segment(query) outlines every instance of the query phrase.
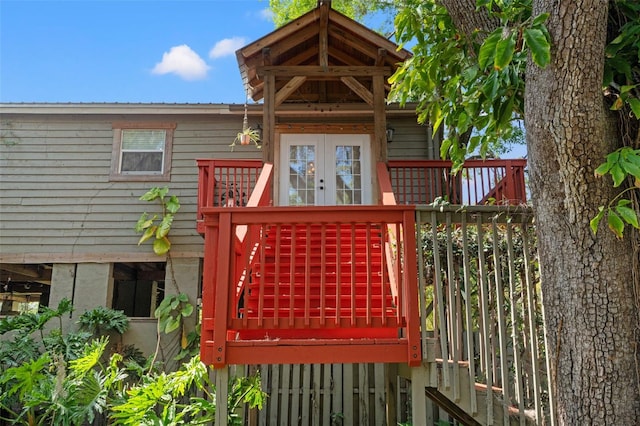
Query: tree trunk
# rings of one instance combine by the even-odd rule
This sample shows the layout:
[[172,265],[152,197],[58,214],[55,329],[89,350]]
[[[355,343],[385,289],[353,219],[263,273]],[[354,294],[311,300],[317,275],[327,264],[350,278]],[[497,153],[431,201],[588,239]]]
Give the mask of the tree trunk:
[[638,383],[638,325],[637,296],[634,292],[632,237],[628,231],[623,240],[617,240],[612,232],[602,227],[595,237],[590,231],[589,220],[596,215],[598,206],[607,204],[618,191],[612,187],[611,179],[594,178],[594,171],[608,153],[618,147],[616,126],[610,125],[601,90],[607,18],[607,2],[600,0],[534,0],[534,15],[544,11],[551,13],[548,25],[553,44],[551,64],[543,70],[529,62],[525,98],[526,124],[531,190],[536,219],[549,357],[559,424],[576,425],[627,425],[636,424],[640,415],[640,391]]
[[[447,9],[455,26],[464,33],[467,39],[471,42],[476,42],[481,43],[487,35],[500,25],[500,20],[490,16],[486,7],[482,7],[476,11],[476,4],[475,0],[440,0],[441,4]],[[478,38],[474,41],[474,32],[479,31]]]

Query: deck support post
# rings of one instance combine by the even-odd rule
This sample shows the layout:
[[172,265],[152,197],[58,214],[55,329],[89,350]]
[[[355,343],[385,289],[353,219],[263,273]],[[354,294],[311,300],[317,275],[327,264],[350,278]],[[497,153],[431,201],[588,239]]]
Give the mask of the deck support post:
[[419,425],[420,424],[426,424],[427,412],[427,400],[425,390],[426,387],[429,383],[429,369],[428,369],[421,365],[421,366],[411,368],[411,377],[412,419],[413,424]]
[[215,370],[215,388],[216,403],[215,426],[227,426],[228,410],[228,394],[229,372],[229,367],[226,365]]

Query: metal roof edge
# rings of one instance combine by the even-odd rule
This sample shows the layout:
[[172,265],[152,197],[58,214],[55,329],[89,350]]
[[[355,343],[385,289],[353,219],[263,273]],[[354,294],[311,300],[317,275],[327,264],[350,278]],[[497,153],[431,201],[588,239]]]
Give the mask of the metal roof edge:
[[[244,112],[244,104],[173,104],[151,103],[0,103],[0,114],[81,115],[120,115],[124,114],[141,115],[237,115]],[[402,107],[396,103],[386,104],[386,110],[388,114],[398,115],[405,114],[416,114],[416,103],[408,103]],[[249,104],[247,109],[250,115],[262,115],[263,104]],[[344,111],[348,113],[349,109],[346,103]]]
[[79,115],[114,114],[167,114],[182,115],[186,114],[195,115],[217,115],[234,114],[231,112],[232,104],[174,104],[152,103],[0,103],[0,114],[6,114],[10,113],[17,114],[75,114]]

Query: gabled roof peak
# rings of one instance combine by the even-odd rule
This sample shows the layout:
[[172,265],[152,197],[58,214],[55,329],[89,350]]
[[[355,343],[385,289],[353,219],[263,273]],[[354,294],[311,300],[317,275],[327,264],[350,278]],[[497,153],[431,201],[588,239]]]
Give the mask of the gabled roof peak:
[[[390,75],[402,62],[411,56],[409,52],[377,33],[332,8],[330,0],[318,0],[317,7],[296,19],[240,49],[236,53],[241,73],[249,95],[256,101],[263,98],[263,81],[258,69],[262,67],[289,67],[312,66],[328,68],[349,66],[354,67],[387,67]],[[292,96],[290,100],[302,102],[318,101],[319,94],[315,88],[306,83],[306,87],[300,87],[297,95]],[[327,86],[322,90],[329,96],[321,102],[331,102],[331,93],[326,92]],[[340,97],[346,94],[336,92],[334,97]]]

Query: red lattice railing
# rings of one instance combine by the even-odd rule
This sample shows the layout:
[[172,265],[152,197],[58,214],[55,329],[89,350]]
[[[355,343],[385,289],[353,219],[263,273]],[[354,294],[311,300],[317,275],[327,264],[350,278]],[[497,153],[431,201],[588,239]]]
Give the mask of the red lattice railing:
[[[340,207],[265,207],[238,209],[204,208],[205,259],[203,291],[202,355],[204,361],[213,365],[261,363],[406,362],[414,365],[421,360],[417,306],[417,278],[415,258],[415,221],[413,208],[402,206],[344,206]],[[402,240],[395,240],[397,254],[390,265],[383,250],[389,240],[390,230],[396,235],[404,235]],[[398,284],[392,293],[389,280],[390,269]],[[248,229],[242,240],[237,237],[242,229]]]
[[452,163],[448,161],[432,160],[390,160],[387,165],[397,204],[428,205],[439,199],[453,204],[474,205],[494,204],[503,205],[518,205],[526,203],[526,193],[524,175],[526,160],[522,159],[514,160],[467,160],[459,173],[455,176],[451,174]]

